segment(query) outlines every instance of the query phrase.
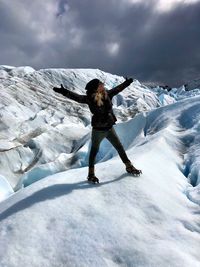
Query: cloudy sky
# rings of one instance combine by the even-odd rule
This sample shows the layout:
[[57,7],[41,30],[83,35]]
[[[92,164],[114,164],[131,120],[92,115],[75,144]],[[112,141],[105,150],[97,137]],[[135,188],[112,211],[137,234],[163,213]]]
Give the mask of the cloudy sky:
[[126,76],[131,76],[141,81],[150,81],[162,83],[172,86],[178,86],[200,76],[200,0],[44,0],[0,0],[0,65],[22,66],[29,65],[36,69],[45,68],[97,68],[115,74]]

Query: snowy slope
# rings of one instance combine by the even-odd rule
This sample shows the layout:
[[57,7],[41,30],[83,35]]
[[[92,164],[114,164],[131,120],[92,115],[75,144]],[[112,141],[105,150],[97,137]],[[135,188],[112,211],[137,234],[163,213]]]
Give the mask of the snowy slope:
[[[128,121],[117,125],[117,130],[130,158],[138,168],[142,168],[143,172],[141,177],[135,178],[125,173],[124,167],[115,151],[104,142],[101,147],[99,162],[96,167],[98,176],[101,181],[100,185],[91,185],[85,182],[87,171],[86,167],[68,170],[45,178],[22,189],[6,200],[0,203],[0,266],[12,267],[21,265],[34,267],[47,266],[57,267],[66,266],[94,266],[169,267],[198,267],[200,262],[199,244],[200,240],[199,208],[200,200],[200,184],[194,173],[199,170],[199,132],[200,97],[196,96],[175,103],[146,113],[142,113]],[[80,163],[87,150],[87,142],[79,151]]]

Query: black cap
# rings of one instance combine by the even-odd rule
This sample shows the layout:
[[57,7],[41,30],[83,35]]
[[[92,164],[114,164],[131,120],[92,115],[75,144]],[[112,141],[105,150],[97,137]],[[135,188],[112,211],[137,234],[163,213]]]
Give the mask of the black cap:
[[85,90],[89,92],[95,92],[97,89],[99,85],[99,84],[103,83],[98,79],[96,79],[98,78],[94,79],[90,81],[86,84]]

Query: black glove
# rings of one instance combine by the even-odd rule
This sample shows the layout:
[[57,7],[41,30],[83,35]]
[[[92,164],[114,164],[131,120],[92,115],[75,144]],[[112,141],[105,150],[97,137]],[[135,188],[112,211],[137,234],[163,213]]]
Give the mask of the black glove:
[[66,91],[62,84],[61,83],[61,87],[59,88],[57,87],[53,87],[53,90],[58,93],[62,94],[66,93]]
[[127,78],[126,76],[125,80],[126,79],[125,83],[126,83],[128,87],[133,81],[133,79],[131,78]]

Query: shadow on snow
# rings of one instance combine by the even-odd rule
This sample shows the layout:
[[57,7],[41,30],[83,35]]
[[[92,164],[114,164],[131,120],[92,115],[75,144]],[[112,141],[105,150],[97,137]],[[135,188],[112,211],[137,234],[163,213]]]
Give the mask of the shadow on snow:
[[110,181],[102,182],[99,184],[91,184],[86,181],[79,182],[74,184],[56,184],[40,190],[34,193],[26,198],[21,200],[10,207],[4,211],[0,214],[0,221],[1,221],[14,214],[20,211],[28,208],[32,206],[36,203],[51,199],[53,199],[70,193],[74,190],[77,190],[90,189],[103,186],[110,183],[116,182],[124,178],[129,175],[126,173],[119,177]]

